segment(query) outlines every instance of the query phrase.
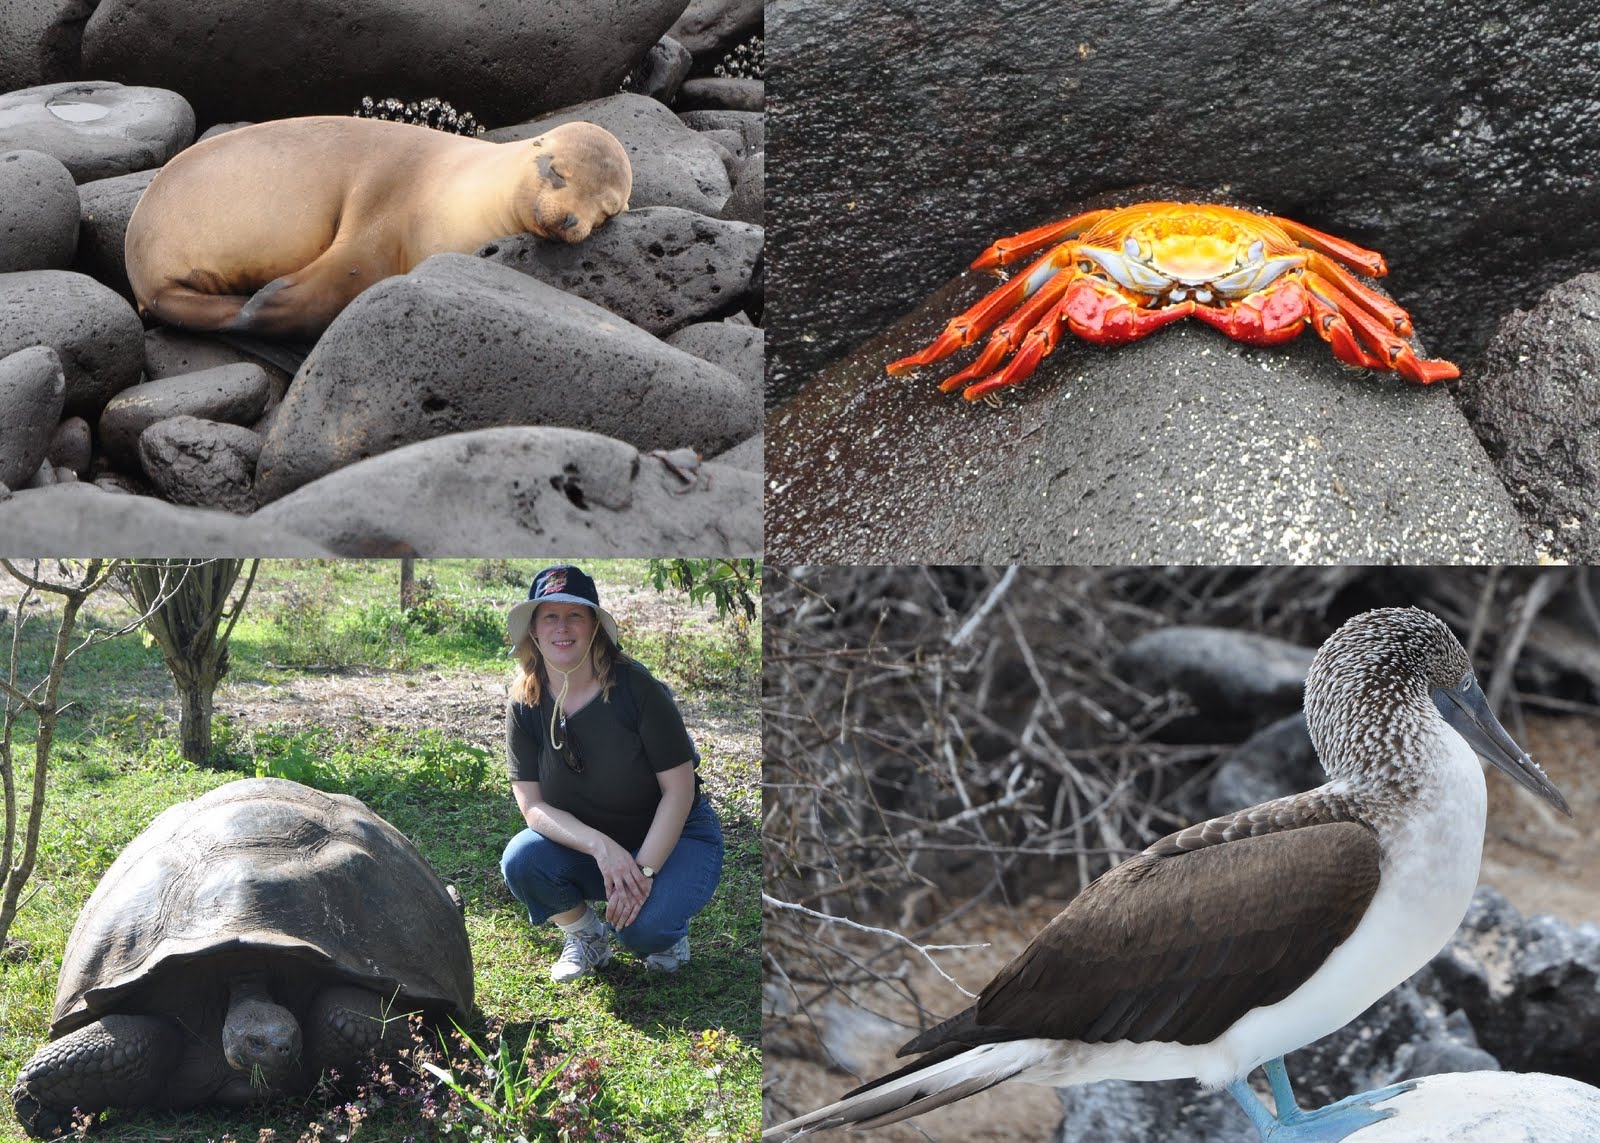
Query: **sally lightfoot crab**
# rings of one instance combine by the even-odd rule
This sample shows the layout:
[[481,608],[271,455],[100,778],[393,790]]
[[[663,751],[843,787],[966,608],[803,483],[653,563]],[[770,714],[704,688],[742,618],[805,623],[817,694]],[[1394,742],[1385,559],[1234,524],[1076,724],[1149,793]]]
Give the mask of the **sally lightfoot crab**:
[[1290,220],[1217,204],[1151,202],[1093,211],[996,241],[971,264],[974,270],[1002,271],[1045,250],[1044,254],[954,319],[929,346],[886,367],[895,376],[938,362],[993,332],[974,362],[940,383],[945,393],[965,386],[963,396],[971,401],[1027,379],[1067,329],[1090,342],[1109,345],[1133,341],[1191,314],[1242,343],[1271,346],[1292,339],[1309,324],[1347,364],[1397,372],[1411,382],[1427,384],[1460,376],[1455,364],[1420,357],[1408,341],[1413,328],[1408,313],[1355,277],[1351,269],[1373,278],[1387,274],[1382,255]]

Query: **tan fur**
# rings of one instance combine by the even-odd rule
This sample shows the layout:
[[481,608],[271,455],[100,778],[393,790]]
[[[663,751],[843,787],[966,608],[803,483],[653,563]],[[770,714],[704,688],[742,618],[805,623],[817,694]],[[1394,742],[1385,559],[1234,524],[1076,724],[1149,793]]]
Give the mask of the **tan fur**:
[[434,253],[473,251],[498,237],[525,232],[574,243],[627,206],[632,176],[625,150],[607,130],[585,122],[565,123],[531,140],[500,144],[405,124],[345,117],[309,117],[261,123],[214,137],[177,154],[157,175],[135,209],[126,233],[126,270],[141,310],[180,328],[315,338],[359,292],[384,277],[405,273]]

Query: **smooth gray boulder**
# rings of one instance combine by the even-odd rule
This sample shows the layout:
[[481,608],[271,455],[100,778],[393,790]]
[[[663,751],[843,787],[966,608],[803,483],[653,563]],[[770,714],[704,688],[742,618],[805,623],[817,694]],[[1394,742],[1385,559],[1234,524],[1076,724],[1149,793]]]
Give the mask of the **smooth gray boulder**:
[[159,167],[194,140],[195,114],[182,96],[158,86],[140,87],[97,79],[38,86],[0,94],[0,151],[27,148],[51,154],[66,166],[78,183]]
[[1581,1143],[1600,1138],[1600,1089],[1558,1075],[1491,1071],[1422,1076],[1415,1089],[1381,1105],[1394,1110],[1395,1116],[1361,1129],[1361,1143]]
[[256,364],[236,363],[143,383],[120,392],[106,407],[99,421],[99,433],[103,451],[120,467],[133,472],[140,464],[139,439],[150,426],[167,419],[185,416],[238,425],[251,425],[262,416],[270,394],[270,384],[266,372]]
[[335,554],[315,542],[257,520],[214,510],[177,506],[151,497],[104,491],[95,485],[77,482],[17,493],[0,505],[0,556],[81,558],[86,552],[114,552],[120,555],[169,557],[176,551],[188,556],[253,557],[327,556]]
[[47,347],[31,347],[0,358],[0,484],[20,489],[36,474],[48,455],[65,400],[65,380],[61,365],[54,351]]
[[499,142],[531,138],[561,123],[580,120],[597,123],[616,136],[628,152],[634,173],[630,207],[673,206],[715,217],[720,213],[732,190],[727,171],[714,145],[695,131],[685,126],[670,110],[657,101],[641,95],[625,93],[583,103],[533,121],[489,132],[484,137]]
[[78,188],[80,215],[79,245],[73,268],[95,278],[131,299],[132,291],[127,279],[125,252],[125,238],[128,222],[140,198],[158,171],[146,170],[82,183]]
[[712,458],[716,463],[760,474],[764,472],[764,445],[762,436],[758,435]]
[[1277,638],[1224,628],[1176,625],[1148,631],[1132,640],[1117,654],[1114,665],[1118,678],[1148,695],[1176,691],[1186,694],[1195,713],[1166,723],[1158,736],[1162,741],[1215,743],[1240,741],[1279,719],[1301,709],[1304,681],[1315,651]]
[[47,459],[53,467],[70,469],[80,479],[87,475],[93,456],[93,441],[90,426],[83,418],[74,416],[61,421],[53,434]]
[[337,319],[314,348],[273,420],[257,473],[257,492],[265,503],[347,464],[420,440],[495,426],[548,425],[582,429],[625,440],[643,449],[688,447],[710,455],[759,431],[761,408],[746,384],[727,372],[670,347],[597,306],[504,267],[465,255],[445,254],[432,257],[409,274],[388,279],[363,292]]
[[566,244],[525,234],[499,239],[477,252],[485,260],[510,267],[598,305],[659,337],[690,324],[737,312],[749,304],[753,274],[761,253],[764,237],[761,227],[713,219],[681,208],[653,207],[630,211],[608,222],[582,244]]
[[66,412],[93,418],[115,394],[138,382],[143,359],[143,330],[137,315],[127,301],[107,287],[83,275],[69,271],[41,270],[0,274],[0,358],[28,346],[47,345],[56,351],[66,379]]
[[257,507],[252,483],[262,444],[262,436],[243,426],[181,415],[150,425],[139,438],[138,448],[141,464],[153,487],[172,503],[208,507],[247,515]]
[[1002,409],[938,392],[945,368],[897,378],[884,374],[884,364],[922,346],[992,282],[975,275],[952,283],[916,315],[830,370],[767,418],[769,557],[779,562],[1354,563],[1530,562],[1536,555],[1517,511],[1444,383],[1422,388],[1391,374],[1342,366],[1313,332],[1271,349],[1245,346],[1190,320],[1120,347],[1100,347],[1066,336],[1028,381],[1002,396]]
[[267,505],[249,518],[269,529],[295,531],[345,555],[399,555],[492,550],[510,555],[529,555],[566,547],[597,557],[654,552],[694,555],[747,556],[761,552],[760,475],[706,462],[686,477],[668,463],[622,442],[591,433],[555,428],[498,428],[458,434],[411,445],[344,468]]
[[691,0],[672,26],[671,34],[694,54],[697,62],[710,67],[736,43],[761,30],[763,18],[763,4],[758,0]]
[[724,368],[749,382],[755,390],[761,391],[765,351],[764,332],[761,328],[738,322],[719,322],[697,323],[685,326],[666,338],[667,344]]
[[760,226],[765,224],[765,196],[764,153],[756,153],[742,165],[731,195],[724,207],[721,217],[731,221],[741,221]]
[[466,5],[433,3],[429,0],[367,0],[356,17],[338,0],[296,0],[288,4],[263,4],[240,0],[213,0],[200,10],[187,0],[101,0],[83,33],[83,64],[85,72],[135,82],[169,84],[186,92],[202,124],[341,112],[357,108],[362,97],[441,98],[488,124],[506,123],[613,91],[680,13],[683,0],[565,0],[561,4],[492,0]]
[[54,156],[35,150],[14,150],[0,153],[0,273],[36,269],[64,269],[71,265],[78,241],[78,205],[76,188],[70,171]]

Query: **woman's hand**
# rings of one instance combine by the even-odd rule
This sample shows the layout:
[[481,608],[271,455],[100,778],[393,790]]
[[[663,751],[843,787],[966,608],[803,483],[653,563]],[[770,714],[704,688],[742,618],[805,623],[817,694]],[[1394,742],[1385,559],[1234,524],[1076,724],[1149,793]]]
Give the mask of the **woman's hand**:
[[596,839],[592,854],[602,875],[608,904],[637,899],[628,921],[611,921],[616,928],[632,920],[649,891],[648,882],[631,853],[608,837],[600,833]]
[[654,883],[652,879],[642,879],[645,888],[642,893],[625,891],[607,899],[606,918],[613,928],[620,929],[632,924],[638,917]]

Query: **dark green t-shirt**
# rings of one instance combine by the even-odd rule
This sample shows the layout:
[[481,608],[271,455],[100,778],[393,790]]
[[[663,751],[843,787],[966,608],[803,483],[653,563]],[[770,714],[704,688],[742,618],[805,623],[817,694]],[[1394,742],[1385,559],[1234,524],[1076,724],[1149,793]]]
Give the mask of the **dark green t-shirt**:
[[512,781],[539,781],[544,800],[634,851],[644,841],[662,796],[656,773],[699,759],[672,697],[664,686],[636,663],[621,666],[629,676],[613,685],[609,700],[600,695],[566,717],[567,752],[579,771],[551,749],[549,726],[554,701],[547,692],[537,708],[513,700],[507,707],[508,768]]

